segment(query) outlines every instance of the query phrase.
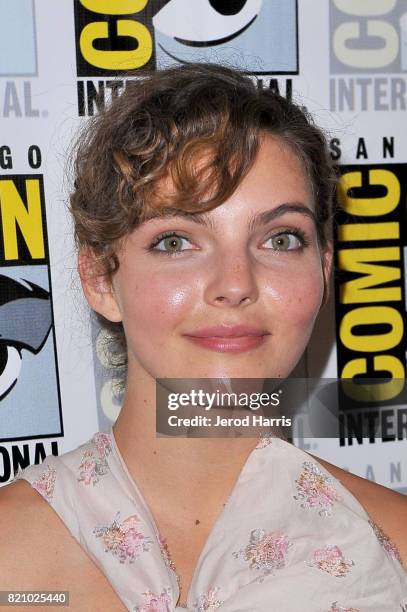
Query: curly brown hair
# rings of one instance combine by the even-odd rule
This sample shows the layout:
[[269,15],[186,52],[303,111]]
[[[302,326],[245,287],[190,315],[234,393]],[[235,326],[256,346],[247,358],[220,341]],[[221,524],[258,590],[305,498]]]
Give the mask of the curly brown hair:
[[[172,209],[180,209],[191,214],[208,211],[220,205],[231,196],[254,162],[262,134],[267,133],[281,139],[297,154],[309,179],[314,201],[318,242],[323,251],[332,237],[330,221],[333,215],[333,198],[337,175],[329,153],[325,136],[304,109],[269,89],[263,89],[241,71],[223,65],[207,63],[190,63],[170,67],[160,71],[137,71],[136,79],[127,81],[126,90],[106,109],[87,123],[73,149],[74,188],[70,197],[70,210],[73,216],[76,247],[91,249],[105,274],[112,275],[119,267],[117,252],[121,240],[142,222]],[[111,331],[117,331],[119,343],[126,349],[122,324],[113,324],[101,319]],[[160,180],[170,174],[175,189],[169,194],[158,188]]]

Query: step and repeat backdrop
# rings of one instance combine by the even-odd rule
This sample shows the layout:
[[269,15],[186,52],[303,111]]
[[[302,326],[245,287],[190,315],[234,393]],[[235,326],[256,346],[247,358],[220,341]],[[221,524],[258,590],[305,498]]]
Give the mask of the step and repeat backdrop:
[[[107,431],[121,409],[115,374],[108,366],[104,332],[93,321],[83,297],[77,273],[71,223],[66,208],[69,180],[65,161],[73,138],[84,121],[126,88],[125,71],[147,67],[158,70],[178,62],[211,61],[242,67],[263,87],[272,89],[306,107],[326,131],[332,156],[341,166],[340,204],[342,208],[335,230],[336,260],[329,301],[319,317],[309,347],[295,370],[297,376],[312,379],[384,375],[400,383],[384,393],[385,405],[375,414],[383,426],[380,437],[357,436],[357,425],[348,437],[322,439],[297,436],[295,443],[343,468],[407,494],[407,406],[402,392],[406,365],[406,259],[407,101],[407,0],[57,0],[0,0],[0,484],[8,482],[18,468],[42,461],[46,454],[61,454],[84,442],[97,430]],[[362,404],[358,424],[364,419]]]

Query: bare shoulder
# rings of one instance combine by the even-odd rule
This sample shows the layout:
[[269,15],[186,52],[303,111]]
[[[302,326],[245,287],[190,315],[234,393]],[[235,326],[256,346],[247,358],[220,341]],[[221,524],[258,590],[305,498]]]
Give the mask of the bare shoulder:
[[407,572],[407,496],[379,484],[346,471],[314,455],[309,454],[318,461],[331,475],[339,480],[352,494],[364,508],[372,520],[376,524],[398,549],[402,564]]
[[18,480],[0,489],[0,513],[2,525],[0,532],[0,564],[2,568],[2,580],[8,588],[16,588],[16,579],[20,585],[36,584],[40,579],[52,580],[52,576],[54,565],[48,561],[53,558],[58,559],[58,544],[56,540],[56,529],[54,512],[29,483],[23,480]]
[[107,579],[74,538],[55,511],[26,480],[19,480],[0,488],[0,515],[1,519],[0,540],[0,561],[2,590],[63,590],[69,592],[70,609],[74,612],[85,609],[91,612],[100,610],[101,601],[105,604],[106,608],[113,611],[121,611],[125,609]]

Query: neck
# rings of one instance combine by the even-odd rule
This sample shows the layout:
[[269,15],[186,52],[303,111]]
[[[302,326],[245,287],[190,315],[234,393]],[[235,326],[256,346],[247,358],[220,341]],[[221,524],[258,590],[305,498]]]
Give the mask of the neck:
[[152,482],[155,489],[160,492],[165,500],[190,499],[193,489],[204,490],[209,498],[224,488],[226,483],[235,481],[250,453],[258,443],[259,437],[258,432],[255,437],[203,438],[191,438],[176,436],[156,437],[156,384],[154,379],[142,375],[137,378],[129,373],[124,401],[120,414],[113,428],[116,442],[130,473],[141,487]]

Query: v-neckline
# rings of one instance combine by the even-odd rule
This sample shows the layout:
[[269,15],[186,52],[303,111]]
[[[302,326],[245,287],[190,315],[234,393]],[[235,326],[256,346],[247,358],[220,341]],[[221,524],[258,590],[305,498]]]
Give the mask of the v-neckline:
[[[233,486],[232,490],[225,503],[218,514],[198,557],[192,576],[185,602],[187,606],[186,608],[177,604],[180,597],[180,579],[174,562],[172,561],[170,551],[168,551],[168,556],[172,566],[168,566],[175,576],[178,590],[175,600],[175,609],[188,610],[190,603],[190,598],[197,579],[197,571],[220,523],[224,522],[224,518],[230,511],[232,507],[232,503],[237,494],[243,476],[247,471],[250,465],[258,455],[256,452],[263,450],[277,440],[288,443],[289,442],[275,435],[261,436],[257,439],[257,443],[250,452],[245,461]],[[160,547],[162,559],[165,561],[162,550],[161,543],[163,539],[156,522],[150,507],[136,482],[130,473],[119,449],[114,434],[112,425],[109,432],[114,452],[131,486],[136,492],[138,497],[143,505]],[[260,444],[263,439],[269,440],[262,447]]]

